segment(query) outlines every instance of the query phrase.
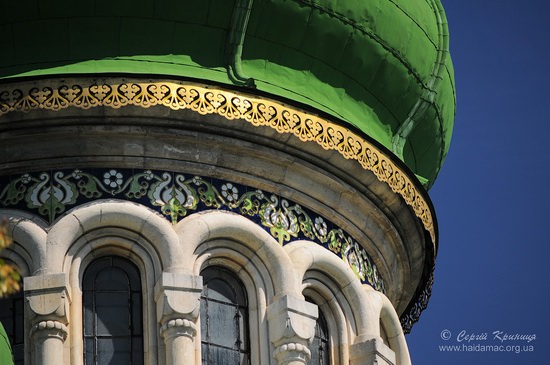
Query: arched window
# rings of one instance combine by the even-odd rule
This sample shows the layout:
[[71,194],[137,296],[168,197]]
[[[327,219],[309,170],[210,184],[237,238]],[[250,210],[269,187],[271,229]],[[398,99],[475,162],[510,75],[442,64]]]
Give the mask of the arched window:
[[134,365],[143,363],[142,312],[142,299],[140,275],[137,267],[129,261],[120,257],[111,256],[101,258],[91,263],[86,270],[83,277],[83,305],[84,319],[83,323],[85,364],[130,364]]
[[[330,365],[329,335],[327,322],[321,310],[319,310],[318,314],[318,318],[316,322],[315,332],[315,336],[311,345],[310,349],[312,356],[308,364],[311,365]],[[314,303],[310,298],[306,297],[306,301]]]
[[250,357],[248,331],[248,306],[246,294],[243,285],[237,277],[229,271],[220,267],[208,267],[201,273],[204,285],[201,297],[201,339],[202,365],[249,365]]
[[22,287],[20,291],[11,296],[0,300],[0,320],[8,336],[14,357],[14,361],[15,365],[24,365],[24,345],[23,298],[23,291]]

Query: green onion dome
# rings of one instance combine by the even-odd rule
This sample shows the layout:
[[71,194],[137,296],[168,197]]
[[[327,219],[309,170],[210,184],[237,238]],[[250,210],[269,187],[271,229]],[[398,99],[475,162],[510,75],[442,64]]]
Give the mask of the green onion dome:
[[223,85],[270,97],[305,108],[370,137],[391,151],[404,162],[427,187],[433,184],[449,148],[455,111],[455,93],[452,64],[448,54],[448,35],[446,19],[439,0],[235,0],[146,0],[40,1],[22,0],[5,3],[0,16],[0,27],[3,38],[0,62],[0,78],[7,82],[16,78],[88,75],[129,75],[149,77],[182,78]]

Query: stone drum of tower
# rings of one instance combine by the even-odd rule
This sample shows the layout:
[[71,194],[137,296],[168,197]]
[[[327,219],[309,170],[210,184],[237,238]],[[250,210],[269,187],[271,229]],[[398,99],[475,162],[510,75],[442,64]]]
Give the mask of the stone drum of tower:
[[0,317],[16,353],[15,363],[44,364],[333,364],[410,364],[405,336],[427,305],[432,286],[438,234],[435,213],[427,192],[434,182],[449,149],[456,103],[452,64],[448,52],[448,28],[440,0],[329,1],[325,0],[200,0],[187,1],[161,0],[117,1],[97,0],[90,2],[18,2],[7,4],[0,20],[5,39],[0,66],[0,212],[6,218],[15,244],[0,254],[19,268],[25,282],[19,298],[0,299],[0,305],[23,315],[23,320]]

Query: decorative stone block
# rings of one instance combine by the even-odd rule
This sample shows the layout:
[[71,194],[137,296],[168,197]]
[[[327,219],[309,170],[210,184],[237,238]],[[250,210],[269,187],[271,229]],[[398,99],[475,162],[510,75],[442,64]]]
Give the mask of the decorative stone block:
[[155,298],[157,305],[157,317],[161,323],[175,319],[187,319],[193,322],[197,320],[200,310],[200,297],[202,290],[202,277],[175,273],[169,273],[163,272],[155,288]]
[[387,346],[386,346],[381,338],[375,338],[357,343],[350,347],[350,365],[396,365],[396,357],[394,352]]
[[274,355],[279,364],[305,364],[311,356],[310,350],[308,348],[312,341],[315,334],[315,327],[318,314],[318,310],[317,306],[294,296],[286,295],[273,302],[267,309],[267,315],[269,326],[269,331],[271,342],[275,345],[276,349]]
[[25,296],[27,300],[31,318],[33,322],[52,320],[64,324],[68,324],[69,312],[69,303],[70,303],[68,278],[65,273],[25,277],[24,280]]
[[315,326],[318,315],[318,310],[317,306],[302,299],[289,295],[285,295],[270,305],[267,309],[267,315],[269,323],[270,337],[275,346],[279,346],[284,343],[295,342],[309,344],[312,340],[315,333]]

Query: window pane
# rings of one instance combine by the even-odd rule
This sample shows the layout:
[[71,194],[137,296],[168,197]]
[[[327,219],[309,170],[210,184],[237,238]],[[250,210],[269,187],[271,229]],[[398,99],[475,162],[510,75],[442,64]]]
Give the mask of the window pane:
[[330,365],[329,358],[329,354],[328,341],[322,339],[316,336],[313,341],[310,348],[311,349],[312,357],[309,364],[314,365]]
[[235,320],[235,308],[224,304],[213,302],[209,302],[209,319],[212,330],[210,332],[210,343],[232,348],[236,348],[238,330],[236,321]]
[[[23,343],[24,333],[24,326],[23,324],[24,318],[22,314],[16,314],[15,320],[14,337],[14,342],[17,343]],[[16,301],[15,305],[18,306],[23,307],[23,306],[22,302],[18,303]]]
[[234,365],[239,364],[239,352],[233,350],[227,349],[211,346],[210,348],[211,364],[216,365]]
[[[239,329],[239,337],[240,343],[238,344],[240,348],[241,352],[249,353],[248,352],[248,346],[249,344],[247,339],[248,333],[247,335],[248,328],[245,324],[244,326],[239,326],[238,331]],[[240,307],[239,310],[239,316],[238,321],[241,323],[248,324],[248,317],[247,308],[244,308]]]
[[83,294],[83,301],[84,331],[84,335],[94,335],[95,331],[94,319],[95,317],[93,305],[93,293],[85,292]]
[[24,347],[23,343],[13,346],[12,348],[15,361],[14,364],[17,365],[23,365],[24,363]]
[[[106,257],[93,262],[85,271],[83,279],[86,289],[83,293],[83,303],[85,346],[85,364],[143,364],[142,311],[141,286],[139,272],[135,266],[128,260],[116,257]],[[137,283],[132,283],[128,280],[137,280]],[[131,288],[138,288],[133,292]],[[129,275],[126,270],[132,271]]]
[[[325,317],[320,309],[318,313],[318,318],[316,322],[315,335],[311,345],[310,344],[311,357],[310,362],[309,360],[308,365],[330,365],[330,356],[329,341],[328,326]],[[306,301],[314,303],[310,298],[306,297]]]
[[12,302],[11,298],[7,299],[0,300],[0,320],[2,320],[2,324],[3,323],[5,319],[11,318],[12,310]]
[[96,293],[96,306],[97,328],[97,335],[109,335],[113,336],[130,335],[130,328],[129,317],[130,319],[128,293]]
[[227,270],[217,267],[209,267],[202,272],[204,287],[203,294],[201,298],[201,335],[202,365],[249,365],[248,340],[248,314],[246,294],[243,285],[237,277]]
[[132,364],[142,364],[143,362],[142,338],[140,337],[134,337],[132,340]]
[[10,337],[10,342],[14,332],[14,324],[15,320],[14,315],[14,299],[10,297],[0,300],[0,319],[8,336]]
[[137,292],[132,294],[132,306],[131,304],[132,310],[132,335],[141,335],[142,333],[142,323],[141,316],[142,318],[141,309],[141,304],[140,306],[134,305],[137,303],[141,303],[141,292]]
[[112,257],[103,257],[93,262],[93,264],[89,266],[86,270],[83,280],[82,287],[83,285],[83,290],[94,290],[95,286],[95,280],[97,276],[98,272],[108,267],[111,267],[112,263]]
[[227,303],[236,303],[236,296],[234,292],[227,282],[222,280],[217,279],[213,279],[209,281],[207,295],[209,299],[211,299]]
[[119,269],[113,268],[106,268],[99,272],[97,276],[95,281],[96,289],[104,291],[115,290],[128,290],[129,286],[129,282],[127,276],[124,272]]
[[208,314],[207,307],[208,303],[206,302],[204,298],[201,298],[200,317],[201,329],[201,333],[205,333],[202,337],[203,342],[207,336],[206,335],[208,329],[207,324],[207,312]]
[[309,364],[314,365],[321,365],[320,358],[319,347],[319,343],[317,338],[315,338],[311,346],[311,359],[309,362]]
[[87,365],[91,365],[95,364],[94,359],[94,352],[95,354],[94,347],[94,341],[90,340],[86,341],[85,342],[85,364]]
[[98,364],[131,364],[131,343],[129,338],[111,338],[107,339],[101,338],[98,341]]

